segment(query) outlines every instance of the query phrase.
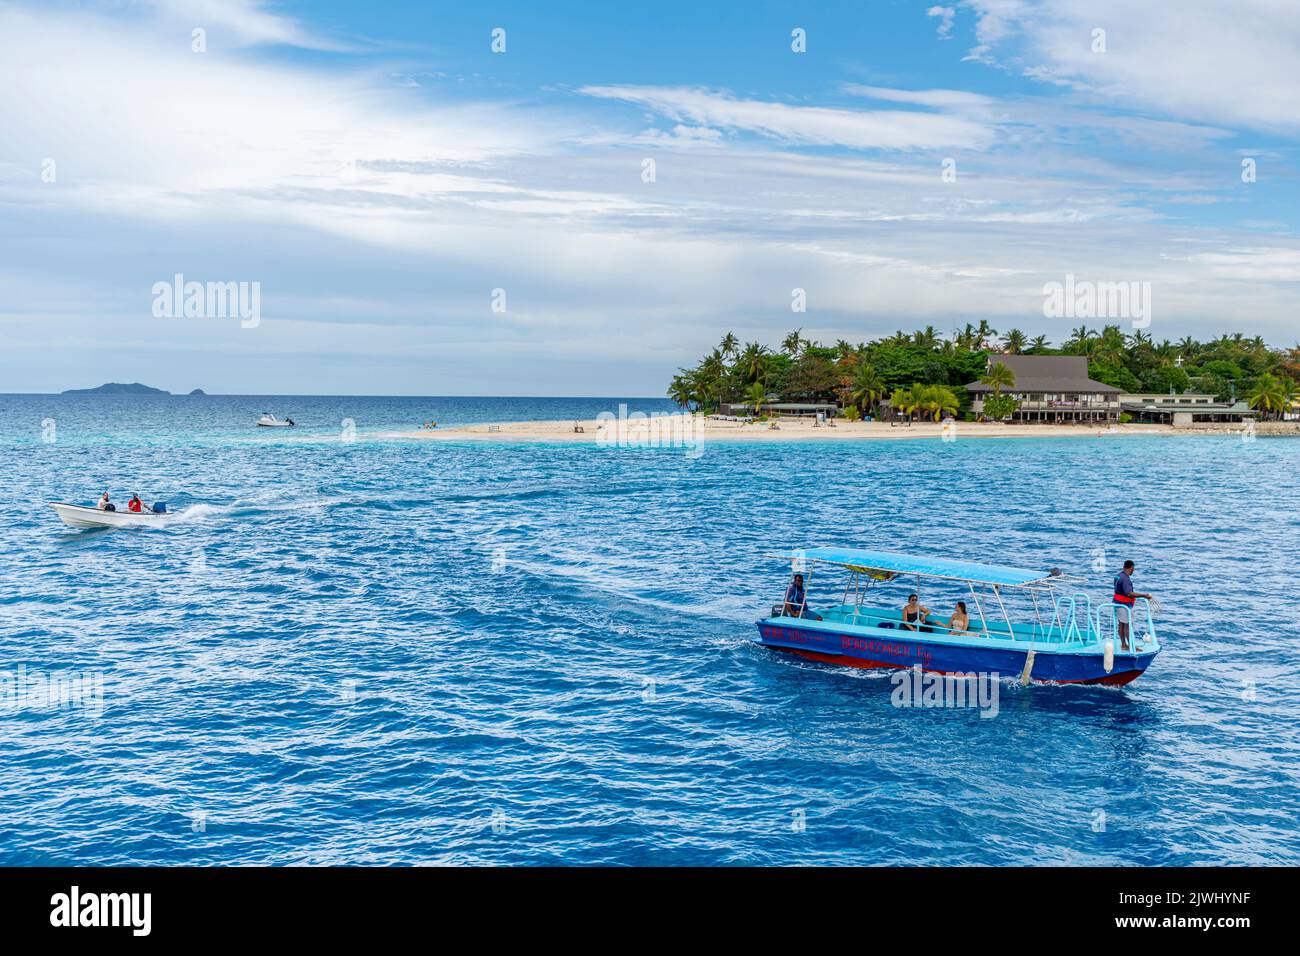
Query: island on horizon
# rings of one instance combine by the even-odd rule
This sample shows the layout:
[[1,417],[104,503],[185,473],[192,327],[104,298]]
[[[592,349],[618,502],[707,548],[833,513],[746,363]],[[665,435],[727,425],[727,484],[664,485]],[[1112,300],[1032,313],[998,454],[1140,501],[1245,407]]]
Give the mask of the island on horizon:
[[67,395],[170,395],[170,392],[137,383],[124,384],[120,383],[108,383],[94,388],[65,390],[60,394]]

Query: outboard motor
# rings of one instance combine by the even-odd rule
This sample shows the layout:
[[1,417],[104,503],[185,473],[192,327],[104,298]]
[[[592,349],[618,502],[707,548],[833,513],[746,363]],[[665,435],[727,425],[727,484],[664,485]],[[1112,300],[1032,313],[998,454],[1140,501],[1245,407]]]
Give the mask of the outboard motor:
[[165,502],[155,502],[152,506],[152,511],[157,514],[163,514],[167,513],[167,506]]

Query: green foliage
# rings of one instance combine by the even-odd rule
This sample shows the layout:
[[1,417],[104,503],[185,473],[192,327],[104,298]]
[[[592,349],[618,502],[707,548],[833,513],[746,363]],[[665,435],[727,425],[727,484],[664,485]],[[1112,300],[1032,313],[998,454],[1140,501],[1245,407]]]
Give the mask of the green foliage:
[[1141,378],[1142,391],[1153,393],[1167,393],[1171,390],[1176,393],[1186,392],[1191,386],[1191,379],[1188,373],[1181,368],[1173,366],[1160,366],[1149,370]]
[[908,415],[918,415],[931,418],[938,423],[944,415],[956,415],[959,410],[960,403],[956,394],[948,386],[941,385],[914,383],[909,386],[897,389],[892,393],[890,401],[892,406],[901,413]]
[[[1276,414],[1277,388],[1265,376],[1281,382],[1284,396],[1300,377],[1300,345],[1289,349],[1270,348],[1261,338],[1232,333],[1204,343],[1191,338],[1157,343],[1140,330],[1127,335],[1119,324],[1095,330],[1081,325],[1056,349],[1042,335],[1031,339],[1018,329],[1009,330],[998,345],[997,331],[985,320],[976,325],[968,323],[945,338],[933,326],[911,333],[901,330],[877,340],[855,346],[843,340],[830,347],[804,338],[801,328],[788,334],[776,349],[754,342],[742,344],[731,332],[695,368],[679,370],[669,383],[668,396],[684,408],[714,412],[722,403],[748,404],[757,384],[774,400],[836,402],[855,405],[863,415],[885,396],[902,391],[909,396],[913,386],[944,386],[957,401],[959,411],[969,408],[969,395],[963,386],[987,376],[990,352],[993,348],[1039,355],[1063,354],[1087,356],[1090,377],[1128,392],[1207,391],[1223,398],[1268,395],[1266,414]],[[1004,383],[994,391],[1014,389],[1014,384]],[[935,414],[929,407],[915,413]]]
[[1267,416],[1279,417],[1295,403],[1297,396],[1296,385],[1288,380],[1279,378],[1269,373],[1263,373],[1258,378],[1246,397],[1249,405]]
[[1020,406],[1019,401],[1008,395],[988,395],[985,399],[983,405],[983,414],[991,420],[998,421],[1011,416]]
[[1090,362],[1088,367],[1089,377],[1097,381],[1119,388],[1123,391],[1133,393],[1142,391],[1141,382],[1128,368],[1107,363]]
[[980,379],[981,383],[991,387],[995,396],[1000,397],[1003,389],[1015,387],[1015,376],[1011,369],[1002,362],[994,362]]

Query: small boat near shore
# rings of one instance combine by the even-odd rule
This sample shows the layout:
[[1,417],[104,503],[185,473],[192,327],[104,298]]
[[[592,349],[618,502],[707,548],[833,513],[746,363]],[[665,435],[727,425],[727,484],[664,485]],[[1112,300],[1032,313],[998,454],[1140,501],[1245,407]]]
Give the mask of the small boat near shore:
[[289,418],[281,420],[271,413],[265,411],[255,424],[260,427],[293,427],[295,424],[293,420]]
[[[791,561],[795,573],[804,576],[803,601],[797,608],[786,602],[773,606],[771,615],[757,621],[757,644],[822,662],[864,668],[920,668],[924,671],[950,675],[989,674],[1043,683],[1125,685],[1143,674],[1160,650],[1149,600],[1139,597],[1126,609],[1131,633],[1126,641],[1120,629],[1123,617],[1111,602],[1094,605],[1079,583],[1054,570],[1040,571],[946,559],[840,547],[823,547],[770,556]],[[919,593],[922,582],[937,582],[960,598],[967,591],[976,610],[966,627],[956,634],[940,618],[904,620],[903,600],[866,602],[869,593],[900,578],[917,582],[910,590]],[[835,568],[847,575],[839,604],[814,612],[807,606],[806,589],[816,567]],[[1014,622],[1006,602],[1015,595],[1031,606],[1032,620]]]
[[155,503],[152,509],[147,509],[141,512],[133,512],[126,510],[106,511],[95,507],[51,502],[50,505],[67,526],[79,529],[137,527],[161,527],[176,515],[168,511],[164,503]]

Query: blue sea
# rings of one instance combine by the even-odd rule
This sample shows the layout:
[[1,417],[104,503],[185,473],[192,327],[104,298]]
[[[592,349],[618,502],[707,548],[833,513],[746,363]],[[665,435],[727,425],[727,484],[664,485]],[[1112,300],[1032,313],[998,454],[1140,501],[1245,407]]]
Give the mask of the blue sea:
[[[618,406],[667,411],[660,400],[292,397],[0,397],[0,729],[0,864],[832,864],[1300,864],[1300,727],[1299,440],[1227,436],[728,444],[713,442],[696,458],[679,450],[397,439],[415,423],[584,418]],[[1163,651],[1143,678],[1122,688],[999,684],[1000,709],[894,707],[890,674],[821,665],[756,647],[754,622],[781,596],[789,567],[764,555],[783,548],[838,542],[1076,572],[1101,600],[1120,561],[1135,559],[1137,589],[1158,594]],[[92,502],[102,490],[166,501],[179,517],[165,529],[81,533],[63,527],[46,501]],[[299,422],[284,432],[251,427],[263,409]],[[812,604],[840,600],[826,581],[813,581]],[[948,608],[954,595],[926,588],[923,602]],[[40,696],[52,676],[77,693]],[[880,600],[901,603],[910,587],[892,588]]]

